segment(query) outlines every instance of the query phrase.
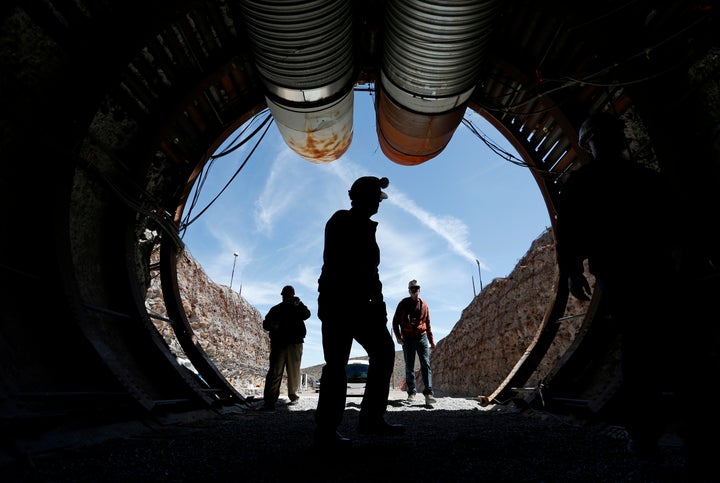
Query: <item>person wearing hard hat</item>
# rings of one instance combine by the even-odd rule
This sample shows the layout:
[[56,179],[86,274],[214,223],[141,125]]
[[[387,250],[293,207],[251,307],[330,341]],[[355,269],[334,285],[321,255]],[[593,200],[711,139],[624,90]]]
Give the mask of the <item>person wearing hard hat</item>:
[[387,408],[391,376],[394,368],[395,347],[387,325],[387,313],[379,274],[380,252],[375,236],[378,223],[370,218],[378,212],[381,201],[388,196],[383,190],[390,184],[388,178],[365,176],[355,180],[348,192],[352,208],[337,210],[326,223],[322,269],[318,284],[318,316],[322,324],[322,340],[325,363],[322,372],[318,403],[315,415],[316,427],[314,441],[317,446],[335,447],[350,444],[350,439],[340,434],[338,428],[343,419],[346,400],[346,368],[354,339],[364,348],[369,357],[368,378],[360,409],[358,431],[365,434],[393,435],[403,433],[404,426],[387,423],[384,418]]

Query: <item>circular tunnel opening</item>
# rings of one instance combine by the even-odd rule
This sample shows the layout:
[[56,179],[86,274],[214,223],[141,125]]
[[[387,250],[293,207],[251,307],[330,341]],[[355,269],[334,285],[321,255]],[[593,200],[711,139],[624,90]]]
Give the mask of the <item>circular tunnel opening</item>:
[[[70,419],[140,417],[215,405],[224,378],[208,363],[202,381],[182,370],[152,327],[153,317],[143,306],[148,273],[160,272],[166,292],[177,292],[176,259],[180,245],[173,241],[173,208],[185,202],[182,193],[197,163],[205,164],[206,150],[233,121],[256,114],[264,105],[238,14],[223,3],[180,2],[164,13],[159,5],[150,15],[138,15],[140,4],[110,2],[88,10],[74,4],[10,5],[2,36],[10,54],[4,58],[10,83],[2,96],[10,114],[3,141],[8,161],[5,195],[8,207],[36,194],[52,214],[52,237],[33,209],[11,210],[11,227],[23,237],[6,237],[4,268],[8,303],[3,317],[4,377],[4,422],[10,431],[38,431]],[[649,70],[637,64],[624,66],[622,80],[643,80],[637,87],[603,77],[601,84],[582,83],[582,72],[598,72],[596,59],[609,59],[602,53],[636,54],[637,42],[605,44],[606,36],[591,33],[604,32],[617,20],[599,21],[592,30],[563,28],[604,11],[605,7],[573,9],[565,5],[539,9],[531,3],[510,6],[500,20],[499,36],[478,86],[484,90],[470,101],[492,100],[509,109],[492,111],[513,139],[522,144],[539,125],[544,137],[537,142],[572,149],[574,129],[581,116],[609,103],[619,107],[637,106],[652,135],[652,146],[681,179],[684,194],[708,202],[687,216],[702,226],[716,205],[717,159],[714,97],[704,95],[715,88],[716,42],[711,13],[694,9],[691,23],[683,23],[687,16],[672,15],[684,2],[673,2],[663,25],[642,22],[658,18],[617,11],[627,21],[619,31],[642,40],[649,25],[659,45],[680,46],[677,58],[656,50]],[[561,125],[557,131],[545,121],[555,113],[537,102],[549,90],[552,72],[569,75],[581,81],[551,94],[568,119],[555,118]],[[380,35],[376,29],[363,34],[369,48],[358,61],[359,76],[374,78]],[[169,294],[175,311],[164,323],[175,324],[201,363],[207,355],[182,327],[183,308],[179,295]],[[513,63],[525,74],[518,77],[498,74],[499,59]],[[168,260],[150,261],[150,246],[161,237]],[[35,288],[51,277],[59,289],[43,293],[40,311]],[[716,253],[716,236],[707,225],[702,248]],[[706,42],[715,47],[706,65],[694,65]],[[701,286],[700,300],[712,300],[716,281]],[[376,15],[378,4],[357,10],[367,20]],[[231,247],[224,263],[227,274],[233,261]],[[667,78],[665,65],[680,67]],[[149,224],[159,235],[144,236]],[[700,313],[715,319],[714,307]],[[680,119],[685,122],[665,123],[665,119]],[[241,399],[229,391],[230,402]]]
[[[323,225],[336,209],[349,208],[348,189],[353,180],[362,175],[388,176],[391,181],[388,198],[374,219],[379,222],[378,240],[381,247],[381,276],[389,312],[406,293],[407,279],[423,279],[424,297],[431,304],[434,333],[437,341],[448,335],[466,307],[494,279],[507,277],[535,240],[552,225],[543,194],[532,171],[505,137],[479,113],[468,109],[451,142],[438,157],[417,166],[401,166],[388,160],[379,148],[375,125],[375,102],[373,86],[358,86],[355,98],[355,128],[350,149],[341,159],[325,164],[314,164],[300,157],[285,144],[275,127],[264,128],[270,113],[262,111],[226,137],[204,167],[188,197],[180,225],[181,237],[191,255],[223,290],[235,292],[263,313],[279,301],[279,288],[292,283],[311,310],[302,367],[323,364],[320,327],[316,314],[317,280],[322,262]],[[262,371],[235,384],[247,389],[262,379]],[[249,355],[255,364],[265,364],[265,353],[255,350]],[[238,366],[215,360],[231,380],[239,380],[225,368]],[[351,357],[365,356],[360,346],[355,343]],[[194,313],[189,325],[201,323]]]

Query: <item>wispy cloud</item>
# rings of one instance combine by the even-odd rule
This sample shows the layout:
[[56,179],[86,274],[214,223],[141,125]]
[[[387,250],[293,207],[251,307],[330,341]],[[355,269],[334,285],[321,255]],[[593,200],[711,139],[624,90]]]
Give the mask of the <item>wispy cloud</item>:
[[[503,209],[522,203],[522,211],[511,232],[501,223],[506,217],[490,213],[491,204],[478,202],[479,196],[498,197],[511,191],[502,164],[484,162],[495,158],[476,147],[477,141],[460,129],[452,142],[460,147],[446,152],[433,163],[414,168],[395,165],[379,154],[373,120],[374,112],[370,103],[363,116],[371,121],[357,124],[353,146],[340,160],[320,165],[306,161],[290,150],[277,132],[266,138],[266,146],[231,185],[215,206],[192,231],[195,242],[188,240],[211,278],[219,283],[229,284],[234,251],[239,252],[233,286],[236,292],[243,281],[242,295],[263,314],[280,301],[279,290],[287,283],[293,284],[313,315],[307,322],[308,330],[303,358],[305,366],[322,362],[321,324],[317,317],[317,281],[321,268],[325,222],[337,210],[351,207],[347,191],[356,178],[367,175],[390,177],[389,200],[383,201],[376,217],[381,257],[380,273],[390,318],[400,299],[408,295],[407,282],[414,277],[421,282],[424,298],[430,306],[436,341],[448,334],[480,284],[474,247],[504,275],[508,265],[527,246],[515,247],[514,238],[531,239],[526,232],[535,230],[527,203],[541,203],[525,196],[514,196],[511,203],[502,203]],[[215,194],[237,167],[227,164],[227,173],[213,173],[221,179],[217,188],[204,187],[209,196]],[[483,278],[494,270],[480,260]],[[352,357],[364,352],[354,344]],[[488,216],[498,223],[487,227]],[[523,188],[513,188],[520,195],[527,191]],[[486,220],[480,230],[477,220]],[[468,152],[477,162],[468,160]],[[363,138],[363,128],[369,129]]]
[[307,178],[299,175],[297,155],[288,148],[283,148],[271,162],[271,167],[267,178],[255,204],[255,221],[258,232],[267,235],[272,234],[274,224],[276,219],[297,206],[298,200],[302,198],[303,188],[307,182]]
[[[389,196],[383,203],[393,204],[424,225],[438,236],[445,240],[452,251],[471,262],[475,263],[477,258],[470,248],[471,243],[468,238],[468,230],[467,225],[457,218],[452,216],[440,216],[429,212],[400,190],[393,188],[391,179],[391,185],[386,190]],[[371,173],[363,174],[359,167],[347,158],[342,165],[337,164],[338,169],[333,172],[349,187],[356,178],[365,175],[378,176]],[[489,268],[481,262],[481,266],[485,269]]]
[[477,260],[476,255],[471,251],[467,225],[457,218],[452,216],[441,216],[433,214],[419,206],[416,202],[408,197],[401,191],[388,188],[388,191],[393,195],[388,198],[387,202],[392,203],[420,222],[438,236],[446,241],[449,248],[460,256],[473,263]]

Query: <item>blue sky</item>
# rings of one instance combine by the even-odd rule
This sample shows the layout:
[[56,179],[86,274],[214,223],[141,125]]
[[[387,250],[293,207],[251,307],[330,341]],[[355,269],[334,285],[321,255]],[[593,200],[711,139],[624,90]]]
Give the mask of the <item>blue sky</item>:
[[[551,224],[539,190],[528,168],[511,163],[495,153],[462,123],[441,155],[417,166],[403,166],[386,159],[378,144],[371,92],[355,92],[353,141],[349,149],[339,160],[319,165],[303,159],[284,144],[274,122],[251,156],[256,137],[226,156],[217,158],[208,169],[189,219],[197,217],[181,234],[188,250],[215,283],[232,286],[264,316],[271,306],[281,302],[280,289],[290,283],[313,314],[307,322],[302,368],[323,363],[320,322],[317,318],[317,279],[321,270],[325,221],[337,210],[351,207],[346,191],[357,177],[368,175],[389,177],[390,185],[386,190],[388,196],[373,219],[379,222],[377,237],[381,252],[380,276],[390,320],[398,302],[407,295],[408,280],[417,279],[422,288],[420,294],[429,307],[435,341],[447,336],[480,288],[477,259],[484,287],[495,278],[507,276],[537,237]],[[500,149],[517,154],[508,141],[478,114],[468,110],[465,117]],[[366,355],[360,346],[355,343],[351,357]],[[247,132],[259,125],[258,119]]]

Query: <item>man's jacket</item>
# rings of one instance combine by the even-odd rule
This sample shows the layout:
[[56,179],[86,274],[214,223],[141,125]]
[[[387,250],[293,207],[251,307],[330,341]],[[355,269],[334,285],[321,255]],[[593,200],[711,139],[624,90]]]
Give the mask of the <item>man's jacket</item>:
[[310,311],[298,297],[293,297],[291,300],[282,302],[272,307],[268,312],[263,322],[263,328],[268,331],[272,344],[294,344],[303,343],[307,331],[304,321],[310,317]]

